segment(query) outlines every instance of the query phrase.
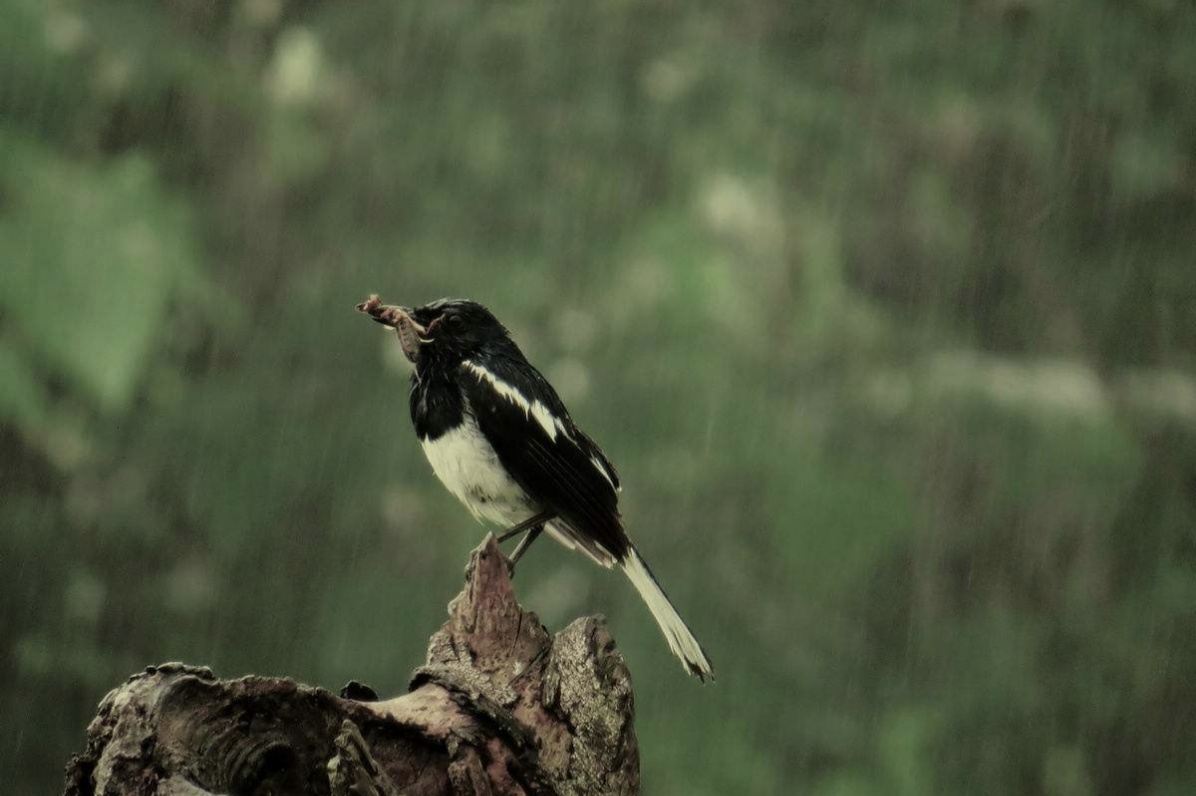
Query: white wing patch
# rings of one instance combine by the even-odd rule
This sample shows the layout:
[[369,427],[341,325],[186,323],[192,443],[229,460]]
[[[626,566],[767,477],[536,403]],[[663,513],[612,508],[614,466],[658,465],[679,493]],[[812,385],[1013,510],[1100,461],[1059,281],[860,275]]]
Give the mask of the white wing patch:
[[471,360],[466,360],[462,365],[481,380],[488,382],[501,396],[523,410],[525,415],[536,420],[551,440],[555,441],[559,432],[568,437],[569,433],[561,419],[554,416],[550,410],[540,401],[529,401],[517,388],[501,379],[481,365]]
[[594,466],[599,472],[617,492],[621,491],[620,488],[615,486],[613,478],[601,460],[596,455],[591,455],[590,460]]
[[553,441],[555,441],[558,429],[567,435],[562,423],[556,418],[552,414],[540,401],[534,401],[531,406],[531,414],[546,432]]

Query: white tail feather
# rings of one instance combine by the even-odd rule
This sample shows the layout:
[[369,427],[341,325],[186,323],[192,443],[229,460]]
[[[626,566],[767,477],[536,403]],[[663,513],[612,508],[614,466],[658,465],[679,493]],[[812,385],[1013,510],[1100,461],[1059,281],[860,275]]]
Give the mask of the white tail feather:
[[671,650],[682,662],[688,671],[702,680],[713,679],[713,669],[705,653],[662,589],[649,568],[635,548],[631,547],[626,558],[620,562],[621,567],[643,599],[666,638]]

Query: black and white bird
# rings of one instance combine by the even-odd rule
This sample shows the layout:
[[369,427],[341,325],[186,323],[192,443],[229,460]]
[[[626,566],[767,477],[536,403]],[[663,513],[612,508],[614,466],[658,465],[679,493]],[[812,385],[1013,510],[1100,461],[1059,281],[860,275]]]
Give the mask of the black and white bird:
[[504,326],[485,306],[469,300],[444,299],[416,308],[383,305],[375,295],[357,308],[396,331],[404,354],[414,365],[409,407],[415,431],[436,476],[476,517],[505,527],[500,542],[524,530],[528,532],[512,556],[514,562],[543,529],[567,548],[578,550],[606,568],[617,566],[628,576],[662,630],[671,649],[690,673],[703,680],[714,677],[711,662],[624,531],[618,507],[619,477],[606,455],[575,423],[550,383],[529,363]]

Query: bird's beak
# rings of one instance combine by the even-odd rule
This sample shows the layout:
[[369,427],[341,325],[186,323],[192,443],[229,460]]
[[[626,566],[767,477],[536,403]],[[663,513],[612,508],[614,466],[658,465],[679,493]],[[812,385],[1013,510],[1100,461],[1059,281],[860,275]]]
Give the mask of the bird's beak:
[[372,320],[396,331],[402,350],[410,362],[416,362],[422,346],[427,340],[427,329],[413,319],[411,308],[391,305],[383,305],[377,296],[370,296],[368,300],[356,306],[358,311],[368,314]]

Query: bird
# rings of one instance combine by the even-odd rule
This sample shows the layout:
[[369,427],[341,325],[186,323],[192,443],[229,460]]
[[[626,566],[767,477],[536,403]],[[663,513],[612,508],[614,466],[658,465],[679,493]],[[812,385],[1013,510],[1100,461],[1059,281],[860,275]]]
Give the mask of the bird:
[[414,365],[408,402],[415,433],[436,477],[476,518],[506,528],[497,536],[500,542],[526,532],[510,559],[513,565],[543,530],[567,548],[578,551],[605,568],[620,568],[640,595],[684,669],[702,681],[713,680],[714,672],[709,658],[663,590],[646,561],[626,533],[618,506],[621,483],[616,469],[601,448],[575,422],[550,382],[529,362],[504,325],[482,304],[466,299],[445,298],[416,307],[386,305],[374,294],[356,308],[396,333],[404,356]]

